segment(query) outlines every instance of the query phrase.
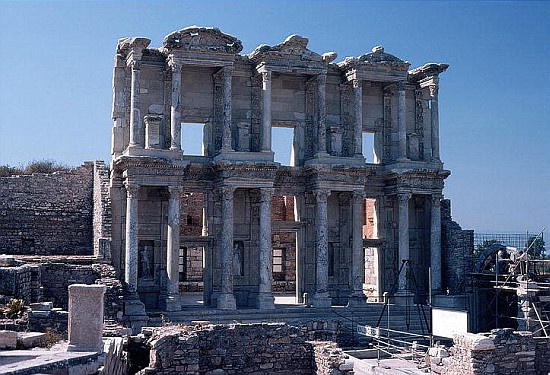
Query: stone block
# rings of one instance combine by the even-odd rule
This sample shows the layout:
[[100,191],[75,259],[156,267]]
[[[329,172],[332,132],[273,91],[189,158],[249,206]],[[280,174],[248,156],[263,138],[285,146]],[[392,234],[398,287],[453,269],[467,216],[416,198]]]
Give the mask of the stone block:
[[14,331],[0,330],[0,349],[15,349],[17,345],[17,332]]
[[46,338],[46,334],[41,332],[17,332],[17,338],[18,346],[22,348],[27,349],[35,347],[40,347],[45,346]]
[[103,348],[102,336],[103,328],[103,314],[105,285],[94,285],[74,284],[69,286],[69,334],[69,342],[68,351],[85,351],[102,352]]
[[53,302],[40,302],[38,303],[32,303],[28,306],[30,307],[32,311],[48,311],[52,310],[53,306]]

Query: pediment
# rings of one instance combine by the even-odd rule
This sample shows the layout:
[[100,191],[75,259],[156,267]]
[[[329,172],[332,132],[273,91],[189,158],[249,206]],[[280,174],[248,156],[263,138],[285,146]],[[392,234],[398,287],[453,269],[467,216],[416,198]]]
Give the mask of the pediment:
[[266,45],[264,44],[257,47],[249,56],[250,59],[257,61],[277,59],[298,59],[306,61],[323,62],[324,60],[323,56],[308,49],[307,47],[309,39],[298,35],[289,35],[283,42],[273,46]]
[[346,58],[345,61],[338,65],[345,69],[352,67],[361,66],[361,65],[374,67],[387,68],[400,71],[406,71],[410,65],[410,63],[386,52],[382,46],[376,46],[371,51],[356,58]]
[[218,28],[210,27],[190,26],[178,31],[173,32],[165,37],[163,41],[163,48],[171,52],[175,50],[180,50],[185,51],[230,54],[238,54],[243,48],[240,40],[230,35],[221,32]]

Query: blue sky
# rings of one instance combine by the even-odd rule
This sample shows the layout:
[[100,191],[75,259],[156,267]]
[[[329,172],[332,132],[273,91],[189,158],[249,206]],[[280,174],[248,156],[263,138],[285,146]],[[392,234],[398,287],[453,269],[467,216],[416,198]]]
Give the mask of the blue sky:
[[320,53],[336,51],[339,62],[347,56],[359,56],[378,44],[416,67],[428,62],[446,62],[451,66],[441,77],[440,102],[441,152],[445,167],[453,172],[446,181],[445,196],[453,200],[453,217],[465,228],[481,231],[537,231],[547,226],[547,240],[550,226],[550,2],[507,1],[437,1],[157,1],[153,2],[127,1],[64,1],[0,2],[0,164],[18,165],[34,159],[52,159],[70,165],[78,165],[87,160],[110,160],[110,118],[112,65],[117,39],[129,36],[150,37],[152,47],[158,47],[166,34],[190,25],[215,26],[241,40],[246,54],[260,44],[276,44],[292,33],[310,38],[309,48]]

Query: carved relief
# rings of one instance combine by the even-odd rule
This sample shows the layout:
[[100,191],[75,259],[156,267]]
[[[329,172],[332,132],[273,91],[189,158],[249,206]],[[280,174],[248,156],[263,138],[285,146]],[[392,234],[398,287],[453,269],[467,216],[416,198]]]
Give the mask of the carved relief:
[[242,44],[240,40],[230,35],[221,32],[218,28],[190,26],[181,30],[171,33],[164,38],[163,47],[169,50],[177,49],[191,51],[213,52],[231,54],[236,54],[242,51]]

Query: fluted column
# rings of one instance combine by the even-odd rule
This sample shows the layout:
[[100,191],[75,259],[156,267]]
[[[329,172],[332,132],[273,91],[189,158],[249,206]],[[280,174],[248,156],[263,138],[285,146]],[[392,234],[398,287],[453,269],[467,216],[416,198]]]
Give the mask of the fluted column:
[[330,190],[315,190],[316,202],[316,290],[313,303],[314,306],[320,308],[331,307],[331,299],[328,290],[328,206],[327,201],[330,194]]
[[431,106],[430,104],[431,111],[431,135],[432,157],[432,161],[440,161],[439,140],[439,125],[438,102],[438,85],[429,85],[430,95]]
[[141,139],[141,127],[140,100],[140,61],[133,59],[129,61],[129,65],[131,68],[131,81],[130,104],[130,132],[129,147],[139,147],[143,148],[143,143]]
[[431,235],[430,239],[431,247],[431,276],[432,286],[431,284],[432,291],[439,292],[442,290],[442,270],[441,237],[441,195],[437,194],[432,195],[431,208]]
[[[411,193],[398,193],[399,211],[398,213],[399,217],[399,224],[398,251],[399,255],[398,270],[404,261],[409,261],[409,201],[411,197]],[[404,291],[408,289],[406,274],[407,267],[405,267],[399,275],[399,291]]]
[[405,83],[401,81],[398,85],[398,90],[397,94],[398,98],[398,149],[398,160],[403,161],[408,160],[407,155],[407,136],[406,113],[406,100]]
[[138,197],[139,187],[138,185],[125,182],[126,194],[126,227],[125,250],[125,270],[124,279],[126,286],[126,290],[127,294],[133,295],[137,294],[138,257]]
[[171,137],[170,148],[172,150],[181,150],[181,82],[182,64],[173,58],[168,61],[172,72],[171,79],[172,84],[170,118],[170,133]]
[[274,298],[272,292],[272,229],[272,203],[273,189],[269,188],[262,188],[260,191],[260,232],[259,241],[259,274],[260,278],[259,291],[257,303],[257,307],[261,309],[274,309]]
[[216,304],[219,309],[230,310],[236,309],[236,303],[233,291],[233,250],[233,219],[234,187],[225,186],[221,188],[222,210],[221,251],[221,293]]
[[362,135],[363,113],[363,108],[362,104],[363,100],[362,81],[355,78],[352,82],[353,88],[353,100],[354,122],[354,155],[357,157],[363,157],[362,142]]
[[318,154],[326,154],[326,89],[326,73],[317,75],[317,84],[316,88],[317,92],[316,98],[317,98],[318,124]]
[[261,73],[262,77],[262,130],[263,134],[262,139],[262,151],[271,151],[271,124],[272,120],[271,109],[271,97],[272,75],[270,71],[265,71]]
[[180,237],[180,202],[181,188],[176,186],[168,186],[169,193],[168,210],[167,245],[167,272],[168,276],[166,306],[166,311],[177,311],[181,310],[181,305],[179,291],[179,259]]
[[349,299],[348,306],[356,306],[364,304],[366,300],[363,290],[363,286],[365,274],[365,257],[363,243],[363,215],[364,197],[363,192],[354,192],[351,202],[352,206],[352,292]]
[[231,150],[231,142],[232,138],[231,125],[232,120],[231,116],[232,108],[232,78],[233,66],[226,66],[222,68],[222,82],[223,104],[222,135],[223,133],[222,146],[222,150],[227,151]]

